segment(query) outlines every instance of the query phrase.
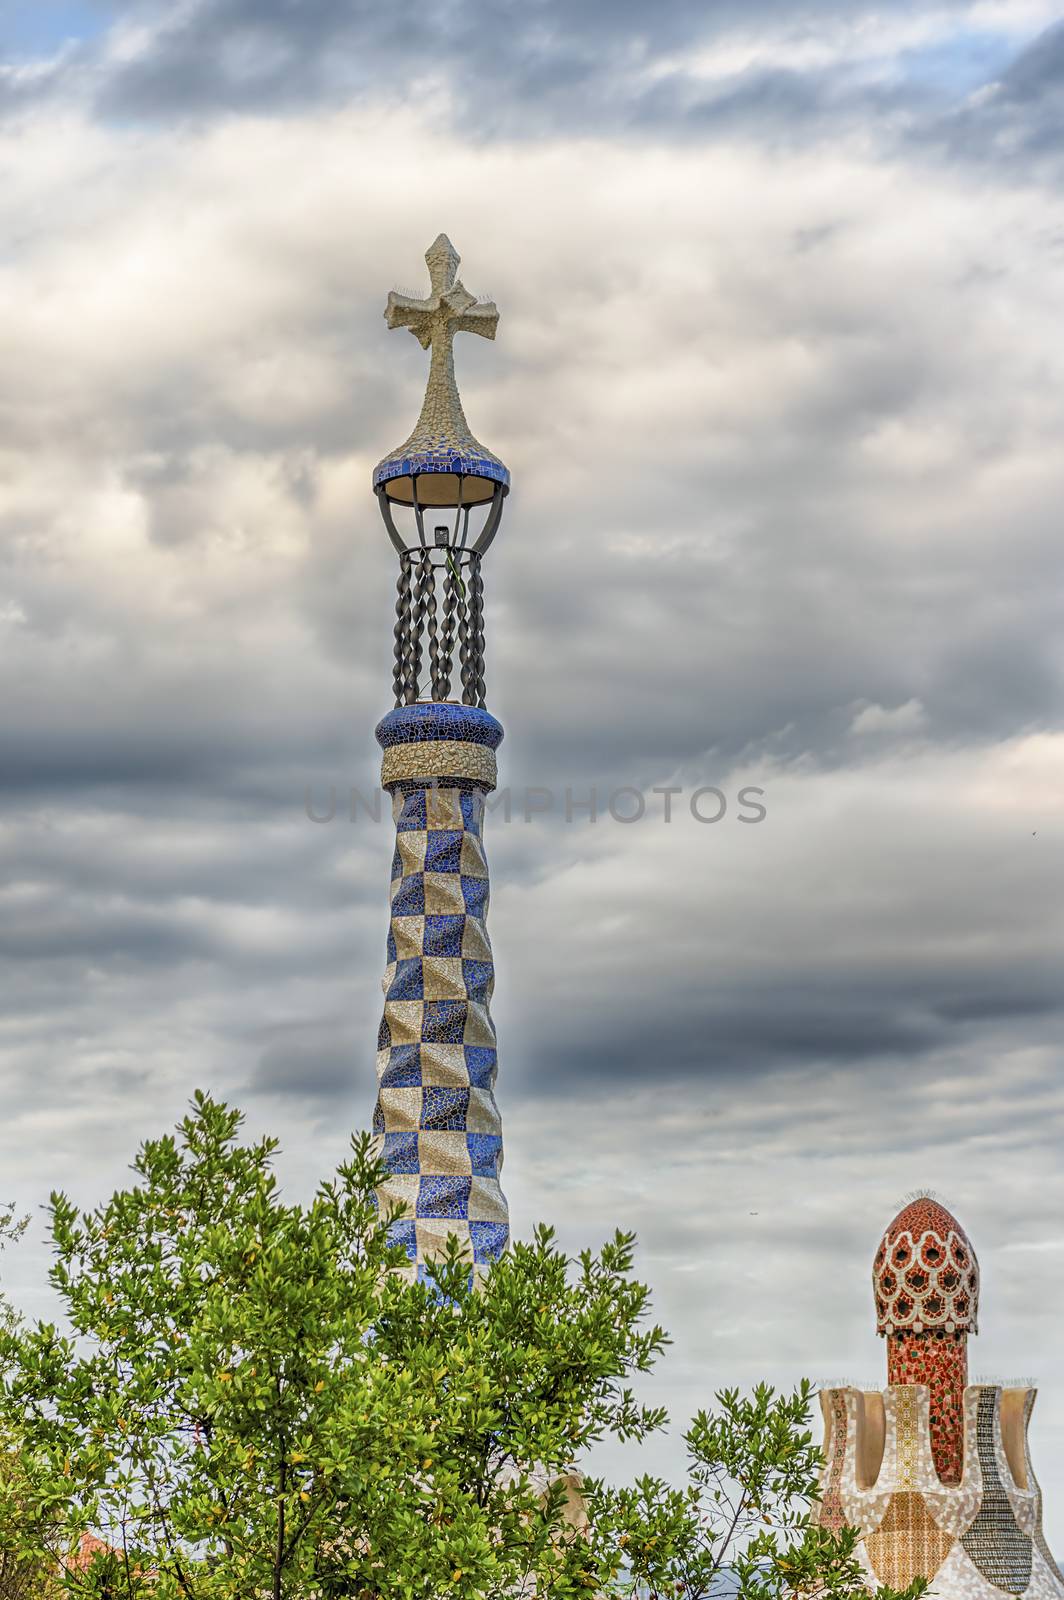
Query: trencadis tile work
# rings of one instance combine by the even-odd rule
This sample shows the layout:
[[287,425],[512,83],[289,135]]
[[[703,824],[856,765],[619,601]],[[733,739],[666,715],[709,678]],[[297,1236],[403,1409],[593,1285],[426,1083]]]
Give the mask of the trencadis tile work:
[[[494,338],[499,313],[493,303],[477,301],[456,278],[459,255],[442,234],[426,252],[432,292],[422,300],[392,292],[385,315],[390,327],[407,327],[432,354],[424,406],[410,439],[377,464],[372,480],[386,528],[399,557],[393,683],[396,705],[375,730],[383,752],[382,784],[392,797],[396,831],[383,1015],[378,1038],[378,1092],[373,1124],[388,1177],[377,1194],[383,1208],[404,1207],[391,1232],[406,1253],[410,1275],[422,1277],[455,1235],[475,1274],[503,1254],[509,1241],[508,1210],[500,1183],[503,1148],[501,1121],[495,1098],[496,1038],[490,1011],[495,972],[487,928],[489,876],[483,841],[485,800],[496,784],[496,753],[504,731],[485,706],[482,556],[496,534],[509,484],[509,471],[470,432],[455,382],[452,339],[459,330]],[[456,665],[461,699],[450,697]]]
[[820,1395],[827,1429],[819,1520],[827,1527],[856,1526],[862,1533],[860,1552],[869,1583],[903,1587],[919,1576],[930,1583],[929,1595],[944,1600],[991,1600],[1004,1594],[1035,1600],[1064,1600],[1064,1581],[1042,1534],[1042,1497],[1032,1466],[1027,1432],[1037,1391],[968,1383],[967,1339],[977,1332],[980,1282],[976,1253],[957,1219],[937,1201],[921,1195],[904,1208],[888,1227],[874,1256],[873,1279],[878,1332],[887,1339],[888,1384],[885,1390],[829,1389]]

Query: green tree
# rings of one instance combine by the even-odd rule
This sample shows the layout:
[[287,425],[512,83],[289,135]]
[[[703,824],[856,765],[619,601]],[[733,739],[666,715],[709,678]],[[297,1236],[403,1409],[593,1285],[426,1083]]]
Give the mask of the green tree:
[[[305,1206],[285,1202],[273,1169],[276,1141],[240,1142],[240,1113],[199,1094],[176,1135],[147,1142],[136,1156],[133,1184],[87,1213],[58,1193],[51,1198],[52,1281],[64,1304],[67,1326],[10,1324],[0,1332],[0,1424],[19,1439],[18,1485],[0,1483],[0,1544],[17,1563],[59,1562],[61,1594],[120,1600],[503,1600],[532,1593],[558,1600],[623,1594],[645,1579],[662,1594],[706,1595],[729,1561],[744,1584],[744,1600],[781,1600],[786,1591],[835,1598],[861,1589],[850,1536],[824,1536],[803,1521],[819,1459],[802,1427],[808,1389],[785,1401],[762,1389],[749,1402],[725,1393],[718,1417],[698,1417],[688,1436],[693,1478],[681,1492],[648,1478],[629,1491],[593,1484],[574,1497],[572,1468],[604,1436],[638,1441],[665,1422],[664,1411],[637,1403],[630,1382],[649,1370],[668,1341],[648,1319],[649,1291],[632,1277],[633,1239],[620,1234],[600,1251],[567,1260],[547,1229],[514,1246],[475,1289],[456,1249],[423,1284],[406,1281],[372,1196],[383,1175],[366,1136],[353,1142],[352,1156]],[[741,1494],[726,1526],[724,1492],[737,1483]]]
[[[0,1423],[0,1498],[17,1530],[15,1537],[4,1537],[4,1529],[0,1526],[0,1600],[49,1600],[55,1593],[56,1561],[52,1551],[62,1543],[63,1531],[51,1517],[38,1518],[34,1529],[29,1527],[33,1501],[31,1485],[23,1463],[23,1443],[19,1430],[8,1423]],[[0,1249],[23,1236],[30,1218],[17,1216],[12,1204],[0,1205]],[[10,1340],[19,1330],[22,1321],[6,1296],[0,1293],[0,1336]]]
[[[16,1209],[13,1203],[0,1204],[0,1250],[21,1238],[29,1225],[29,1216],[16,1216]],[[4,1293],[0,1293],[0,1331],[7,1333],[13,1332],[20,1326],[21,1318]]]
[[[790,1595],[812,1600],[840,1600],[868,1589],[856,1552],[858,1535],[852,1528],[832,1532],[817,1525],[810,1512],[818,1494],[823,1458],[809,1431],[812,1386],[805,1381],[792,1394],[778,1394],[765,1383],[745,1397],[733,1388],[718,1392],[716,1410],[699,1412],[684,1436],[688,1460],[688,1483],[679,1490],[652,1476],[642,1476],[633,1487],[616,1489],[592,1480],[585,1485],[589,1516],[600,1551],[603,1583],[626,1583],[654,1596],[702,1600],[719,1593],[743,1600],[786,1600]],[[927,1586],[919,1581],[904,1592],[906,1600],[917,1600]],[[893,1590],[879,1588],[876,1600],[897,1600]]]
[[38,1556],[41,1518],[64,1522],[73,1540],[92,1529],[107,1543],[87,1571],[65,1562],[65,1593],[162,1600],[257,1600],[511,1595],[534,1578],[542,1594],[587,1594],[589,1553],[585,1541],[564,1535],[562,1470],[606,1432],[639,1439],[663,1414],[636,1405],[627,1386],[630,1373],[648,1370],[665,1339],[646,1323],[648,1291],[630,1278],[632,1241],[622,1237],[570,1267],[546,1232],[512,1250],[475,1293],[459,1259],[442,1262],[433,1283],[404,1282],[372,1197],[381,1176],[366,1137],[355,1142],[351,1160],[304,1206],[284,1203],[273,1169],[275,1142],[240,1143],[238,1113],[199,1094],[176,1136],[146,1142],[134,1162],[135,1183],[87,1214],[58,1193],[52,1197],[53,1283],[65,1305],[68,1330],[48,1324],[6,1331],[0,1413],[19,1425],[34,1517],[8,1517],[4,1532],[27,1557]]

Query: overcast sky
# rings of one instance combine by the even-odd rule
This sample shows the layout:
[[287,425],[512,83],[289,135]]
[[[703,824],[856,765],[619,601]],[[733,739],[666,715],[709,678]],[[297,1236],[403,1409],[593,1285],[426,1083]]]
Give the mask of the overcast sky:
[[[884,1378],[869,1283],[877,1237],[908,1190],[932,1186],[959,1212],[982,1260],[985,1292],[974,1374],[1042,1384],[1033,1437],[1054,1547],[1064,1551],[1064,1243],[1062,562],[1064,318],[1064,30],[1047,0],[785,5],[779,0],[456,0],[399,8],[362,0],[183,0],[47,4],[0,21],[0,711],[1,1195],[35,1211],[57,1180],[85,1204],[111,1191],[140,1140],[173,1124],[196,1085],[244,1104],[251,1128],[281,1132],[286,1183],[306,1193],[371,1116],[391,851],[390,821],[345,820],[345,795],[375,786],[374,723],[390,704],[394,561],[368,486],[373,463],[408,433],[421,399],[426,357],[381,318],[389,287],[424,292],[424,248],[444,229],[462,254],[465,283],[501,306],[498,341],[459,340],[458,371],[472,427],[512,467],[514,491],[486,568],[489,704],[508,730],[500,756],[515,815],[489,822],[506,1187],[518,1232],[547,1219],[573,1249],[629,1226],[675,1344],[652,1387],[681,1422],[722,1384]],[[526,786],[648,794],[641,822],[520,815]],[[49,1306],[41,1223],[4,1265],[7,1290],[32,1313]],[[711,784],[730,802],[718,824],[694,821],[686,797]],[[765,821],[738,822],[742,785],[764,788]],[[334,786],[340,814],[317,825],[304,812],[308,785],[320,811]],[[683,789],[668,825],[652,786]],[[675,1436],[648,1458],[676,1469]]]

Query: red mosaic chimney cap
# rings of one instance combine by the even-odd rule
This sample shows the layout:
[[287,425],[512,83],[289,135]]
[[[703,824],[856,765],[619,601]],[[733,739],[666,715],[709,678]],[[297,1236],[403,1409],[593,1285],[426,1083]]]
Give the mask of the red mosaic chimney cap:
[[919,1333],[939,1328],[948,1333],[977,1333],[979,1270],[974,1249],[959,1221],[940,1203],[929,1196],[921,1196],[909,1202],[888,1226],[872,1263],[878,1334],[888,1336],[901,1332]]

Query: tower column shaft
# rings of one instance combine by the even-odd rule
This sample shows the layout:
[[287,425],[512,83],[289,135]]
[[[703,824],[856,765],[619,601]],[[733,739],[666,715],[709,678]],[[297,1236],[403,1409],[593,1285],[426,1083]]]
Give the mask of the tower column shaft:
[[940,1479],[947,1485],[959,1484],[962,1475],[964,1440],[964,1391],[968,1381],[967,1334],[936,1331],[923,1333],[897,1332],[887,1338],[888,1385],[926,1384],[930,1391],[930,1437],[933,1460]]
[[893,1386],[924,1385],[929,1389],[929,1426],[932,1457],[941,1482],[952,1487],[961,1481],[964,1458],[964,1391],[968,1380],[967,1341],[977,1330],[979,1275],[975,1251],[958,1221],[933,1197],[921,1194],[910,1201],[887,1228],[874,1258],[873,1273],[877,1328],[887,1341],[888,1383]]
[[455,1234],[474,1268],[485,1266],[504,1252],[508,1242],[508,1212],[499,1177],[503,1155],[501,1122],[494,1095],[497,1064],[495,1029],[489,1012],[495,972],[486,923],[490,884],[482,837],[486,796],[494,786],[495,748],[503,729],[484,710],[451,704],[420,703],[398,708],[381,722],[376,734],[384,747],[383,783],[392,793],[396,827],[384,1010],[378,1040],[378,1093],[373,1123],[388,1176],[377,1195],[382,1208],[405,1207],[405,1215],[393,1224],[392,1239],[405,1247],[412,1275],[419,1275]]

